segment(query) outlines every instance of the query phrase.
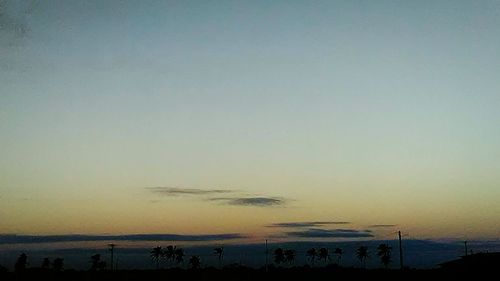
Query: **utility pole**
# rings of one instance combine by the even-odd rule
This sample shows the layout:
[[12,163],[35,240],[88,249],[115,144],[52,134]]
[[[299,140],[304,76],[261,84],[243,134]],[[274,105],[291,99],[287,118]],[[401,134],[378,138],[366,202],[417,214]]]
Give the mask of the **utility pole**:
[[111,264],[110,268],[112,272],[114,269],[114,249],[116,245],[112,243],[111,243],[109,244],[108,244],[111,257]]
[[467,242],[468,241],[464,241],[464,245],[465,255],[466,257],[468,255]]
[[399,245],[400,262],[401,271],[402,270],[404,269],[403,258],[402,246],[401,231],[398,231]]
[[265,249],[266,247],[265,252],[266,258],[265,265],[265,269],[267,273],[268,271],[268,241],[266,238],[265,243]]

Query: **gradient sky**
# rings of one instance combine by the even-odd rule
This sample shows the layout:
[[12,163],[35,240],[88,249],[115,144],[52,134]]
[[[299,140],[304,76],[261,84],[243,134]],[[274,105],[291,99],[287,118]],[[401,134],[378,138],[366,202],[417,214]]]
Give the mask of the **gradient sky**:
[[352,222],[344,225],[311,225],[311,228],[364,230],[377,223],[398,225],[371,229],[380,237],[399,229],[416,238],[499,238],[500,226],[500,1],[146,1],[0,1],[0,2],[0,223],[0,233],[35,234],[98,234],[171,233],[186,234],[241,233],[255,237],[281,234],[285,229],[265,225],[287,222],[328,221]]

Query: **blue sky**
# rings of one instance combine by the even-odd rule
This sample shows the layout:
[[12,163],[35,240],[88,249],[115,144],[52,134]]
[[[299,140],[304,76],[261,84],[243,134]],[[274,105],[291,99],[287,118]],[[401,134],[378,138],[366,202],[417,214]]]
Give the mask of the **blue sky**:
[[[421,237],[498,237],[500,144],[499,120],[500,91],[500,2],[494,1],[153,1],[146,3],[126,1],[18,1],[3,1],[0,19],[0,160],[0,228],[6,233],[36,234],[107,233],[180,233],[185,234],[230,233],[271,234],[265,224],[306,221],[350,221],[354,230],[373,224],[396,224]],[[231,189],[230,197],[199,195],[163,196],[150,191],[152,187],[202,190]],[[280,200],[279,206],[233,204],[229,202],[257,202]]]

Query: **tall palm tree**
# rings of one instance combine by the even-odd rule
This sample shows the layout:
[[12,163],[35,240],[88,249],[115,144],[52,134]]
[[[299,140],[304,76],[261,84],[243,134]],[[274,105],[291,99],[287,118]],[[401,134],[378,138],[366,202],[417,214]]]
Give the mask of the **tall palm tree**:
[[179,264],[183,263],[185,254],[183,249],[181,248],[176,248],[175,251],[175,260],[177,264]]
[[286,249],[288,250],[284,250],[284,258],[287,263],[291,264],[295,261],[295,257],[296,255],[295,251],[291,249]]
[[312,249],[307,250],[306,255],[308,257],[314,267],[314,265],[315,261],[318,255],[318,253],[316,249],[314,248],[310,248]]
[[336,248],[334,251],[334,252],[337,256],[337,264],[340,265],[341,263],[341,258],[343,254],[343,250],[340,248]]
[[175,256],[176,246],[168,245],[170,246],[167,246],[165,251],[163,251],[163,255],[165,259],[169,262],[170,266],[174,263],[175,259]]
[[377,249],[378,250],[377,255],[380,257],[381,261],[385,268],[387,268],[389,264],[392,260],[391,259],[391,253],[392,247],[391,247],[387,244],[383,244],[385,243],[381,244],[380,244]]
[[199,257],[197,256],[191,256],[191,258],[189,260],[189,264],[190,264],[192,269],[198,269],[200,266],[201,262]]
[[223,265],[224,251],[223,247],[216,247],[218,248],[214,248],[214,253],[218,258],[219,263],[219,267],[222,268]]
[[160,265],[160,258],[161,258],[163,254],[162,247],[160,246],[156,246],[158,247],[153,248],[151,252],[150,253],[151,258],[155,261],[156,265],[156,269],[158,270]]
[[356,255],[357,257],[363,265],[364,268],[366,268],[366,259],[367,259],[369,255],[368,254],[368,247],[364,246],[360,246],[357,250]]
[[319,261],[324,260],[324,262],[327,262],[327,260],[330,260],[329,250],[326,248],[320,248],[318,254],[318,259],[321,260]]
[[284,262],[285,261],[285,257],[284,250],[281,248],[276,248],[274,252],[274,261],[276,264],[280,264]]

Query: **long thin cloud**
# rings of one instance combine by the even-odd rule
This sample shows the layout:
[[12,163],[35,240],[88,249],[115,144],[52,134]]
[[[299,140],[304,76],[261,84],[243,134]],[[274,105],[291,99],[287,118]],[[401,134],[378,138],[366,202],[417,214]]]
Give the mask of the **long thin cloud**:
[[229,205],[242,206],[246,206],[267,207],[280,206],[285,204],[286,202],[285,198],[275,197],[226,197],[222,198],[211,198],[210,201],[220,201],[224,203]]
[[120,235],[49,235],[45,236],[29,235],[0,235],[0,244],[40,243],[69,242],[96,241],[211,241],[228,240],[244,238],[247,236],[236,233],[229,233],[227,234],[210,234],[192,235],[170,234],[142,234]]
[[189,188],[167,187],[148,187],[145,189],[147,189],[151,192],[160,195],[167,196],[190,195],[196,196],[197,195],[204,195],[223,194],[236,192],[234,190],[222,189],[205,189]]
[[266,227],[287,228],[296,228],[311,227],[329,225],[339,225],[350,224],[350,222],[342,221],[308,221],[306,222],[292,222],[274,223],[266,226]]
[[286,232],[285,234],[289,237],[304,238],[361,238],[374,237],[374,235],[368,232],[351,229],[337,229],[333,230],[314,228],[301,231]]
[[392,224],[373,224],[375,225],[370,225],[367,227],[372,228],[389,228],[397,226],[398,225]]

